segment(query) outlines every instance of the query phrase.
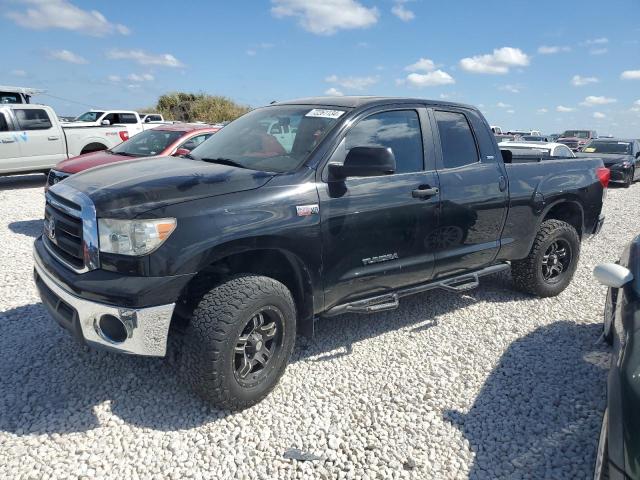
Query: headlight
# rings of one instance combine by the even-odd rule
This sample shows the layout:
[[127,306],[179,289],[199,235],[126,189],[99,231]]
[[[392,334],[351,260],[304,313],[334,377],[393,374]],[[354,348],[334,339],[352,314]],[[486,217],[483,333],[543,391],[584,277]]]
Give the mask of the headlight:
[[98,219],[99,244],[101,252],[135,256],[139,256],[147,254],[159,247],[169,237],[176,227],[176,219],[172,218],[162,218],[164,219],[130,220],[108,219]]
[[623,161],[625,162],[622,162],[622,166],[625,168],[630,168],[632,166],[631,162],[627,161]]

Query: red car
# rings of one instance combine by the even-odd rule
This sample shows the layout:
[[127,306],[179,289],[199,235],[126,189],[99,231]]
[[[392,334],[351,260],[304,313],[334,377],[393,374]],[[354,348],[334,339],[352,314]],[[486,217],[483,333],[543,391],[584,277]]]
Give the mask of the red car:
[[50,172],[48,176],[46,188],[57,183],[71,175],[97,166],[144,157],[176,156],[185,155],[223,127],[208,125],[179,123],[163,125],[140,133],[111,149],[85,154],[59,162]]

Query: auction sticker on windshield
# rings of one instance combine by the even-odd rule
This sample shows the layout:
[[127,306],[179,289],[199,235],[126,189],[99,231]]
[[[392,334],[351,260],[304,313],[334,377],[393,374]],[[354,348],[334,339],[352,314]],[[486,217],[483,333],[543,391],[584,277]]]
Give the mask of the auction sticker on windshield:
[[313,109],[305,115],[306,117],[329,118],[336,119],[343,115],[345,112],[340,110],[320,109]]

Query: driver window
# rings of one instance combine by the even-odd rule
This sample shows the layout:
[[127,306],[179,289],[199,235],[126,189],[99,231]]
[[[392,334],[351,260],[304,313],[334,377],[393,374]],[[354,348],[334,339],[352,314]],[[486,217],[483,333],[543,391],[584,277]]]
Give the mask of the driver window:
[[417,112],[412,110],[405,110],[401,111],[391,111],[374,114],[360,121],[348,132],[345,138],[345,153],[357,146],[384,147],[391,148],[396,160],[396,173],[405,173],[422,171],[424,167],[423,152],[423,145],[419,119]]

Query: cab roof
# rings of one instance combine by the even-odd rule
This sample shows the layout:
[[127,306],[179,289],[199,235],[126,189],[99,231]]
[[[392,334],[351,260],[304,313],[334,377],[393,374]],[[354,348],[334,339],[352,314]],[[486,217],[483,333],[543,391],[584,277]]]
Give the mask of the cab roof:
[[468,108],[478,110],[474,107],[469,105],[451,102],[445,102],[437,100],[430,100],[414,98],[400,97],[366,96],[321,96],[317,97],[310,97],[271,103],[274,105],[307,105],[332,106],[342,108],[355,108],[369,106],[404,103],[420,103],[432,105],[438,105]]

